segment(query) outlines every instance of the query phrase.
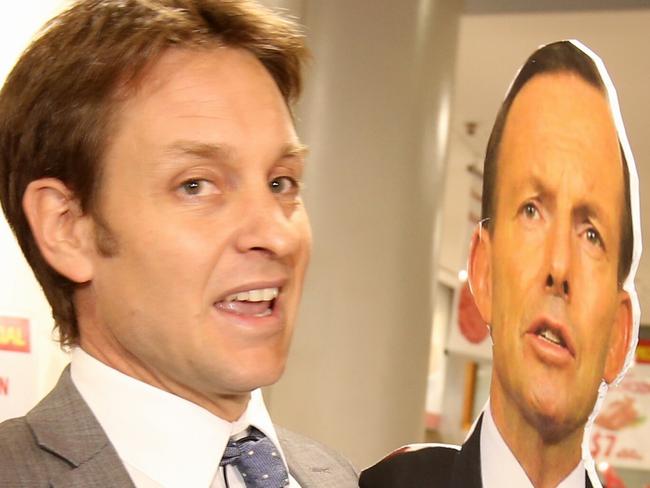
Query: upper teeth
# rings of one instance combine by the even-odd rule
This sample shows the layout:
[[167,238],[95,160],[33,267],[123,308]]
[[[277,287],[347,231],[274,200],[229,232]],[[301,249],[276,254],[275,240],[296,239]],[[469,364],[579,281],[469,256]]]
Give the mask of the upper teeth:
[[562,340],[560,336],[550,329],[546,328],[540,334],[542,337],[556,344],[562,344]]
[[258,289],[250,290],[230,295],[224,300],[229,302],[234,301],[245,301],[254,302],[269,301],[275,299],[278,295],[279,291],[278,288],[267,288],[263,289]]

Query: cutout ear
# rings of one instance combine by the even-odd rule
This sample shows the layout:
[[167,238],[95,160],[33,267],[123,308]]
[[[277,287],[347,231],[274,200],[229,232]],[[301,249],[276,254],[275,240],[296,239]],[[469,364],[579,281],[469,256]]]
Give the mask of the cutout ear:
[[627,292],[621,290],[618,308],[610,339],[610,345],[607,354],[603,378],[608,384],[612,383],[618,376],[624,367],[628,351],[632,333],[632,307],[631,300]]
[[72,281],[78,283],[88,282],[92,276],[92,263],[89,252],[92,248],[93,241],[90,229],[90,218],[84,215],[74,195],[63,182],[54,178],[44,178],[31,182],[26,189],[22,202],[24,211],[39,249],[46,261],[58,272]]
[[487,229],[483,228],[482,224],[478,224],[472,236],[469,259],[468,260],[468,276],[470,287],[478,309],[482,318],[486,323],[491,324],[492,299],[491,252],[491,246],[490,235]]

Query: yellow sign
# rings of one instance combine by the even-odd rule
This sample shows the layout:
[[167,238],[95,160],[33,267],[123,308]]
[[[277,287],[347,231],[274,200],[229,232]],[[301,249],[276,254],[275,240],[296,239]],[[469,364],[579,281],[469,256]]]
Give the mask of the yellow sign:
[[636,351],[636,358],[637,362],[642,363],[650,363],[650,340],[639,340],[639,342]]
[[29,321],[23,318],[9,317],[4,317],[0,316],[0,350],[30,353],[30,338]]

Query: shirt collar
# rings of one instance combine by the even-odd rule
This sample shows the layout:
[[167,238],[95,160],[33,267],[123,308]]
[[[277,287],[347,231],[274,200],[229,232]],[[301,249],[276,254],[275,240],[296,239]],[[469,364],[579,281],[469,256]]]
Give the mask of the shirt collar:
[[[500,434],[492,416],[489,401],[484,410],[480,438],[481,473],[483,486],[487,488],[501,486],[515,486],[525,488],[534,488],[522,467]],[[581,460],[571,473],[559,483],[558,488],[585,488],[585,469]]]
[[255,426],[274,442],[286,464],[286,460],[273,425],[259,389],[253,391],[247,407],[241,418],[232,423],[220,418],[194,403],[135,379],[108,366],[86,353],[80,348],[76,348],[71,354],[71,378],[81,395],[91,409],[122,460],[164,486],[209,486],[218,470],[220,460],[230,437],[242,432],[251,425]]

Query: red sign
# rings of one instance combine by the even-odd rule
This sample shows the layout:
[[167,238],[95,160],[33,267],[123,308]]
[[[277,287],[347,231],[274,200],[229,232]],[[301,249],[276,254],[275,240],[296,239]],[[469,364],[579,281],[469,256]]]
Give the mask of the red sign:
[[611,465],[622,468],[639,469],[645,470],[650,469],[650,455],[647,449],[647,440],[650,436],[650,423],[646,413],[650,411],[650,364],[637,363],[630,370],[619,385],[611,387],[604,401],[603,406],[594,423],[591,435],[591,451],[596,462],[605,461]]
[[0,316],[0,350],[19,352],[29,353],[31,349],[30,346],[30,335],[29,320],[24,318],[8,317],[4,317]]
[[0,377],[0,396],[8,396],[9,394],[9,378],[7,377]]
[[482,342],[488,336],[489,330],[487,325],[483,320],[478,309],[467,281],[461,289],[458,307],[458,323],[461,333],[470,343],[477,344]]

